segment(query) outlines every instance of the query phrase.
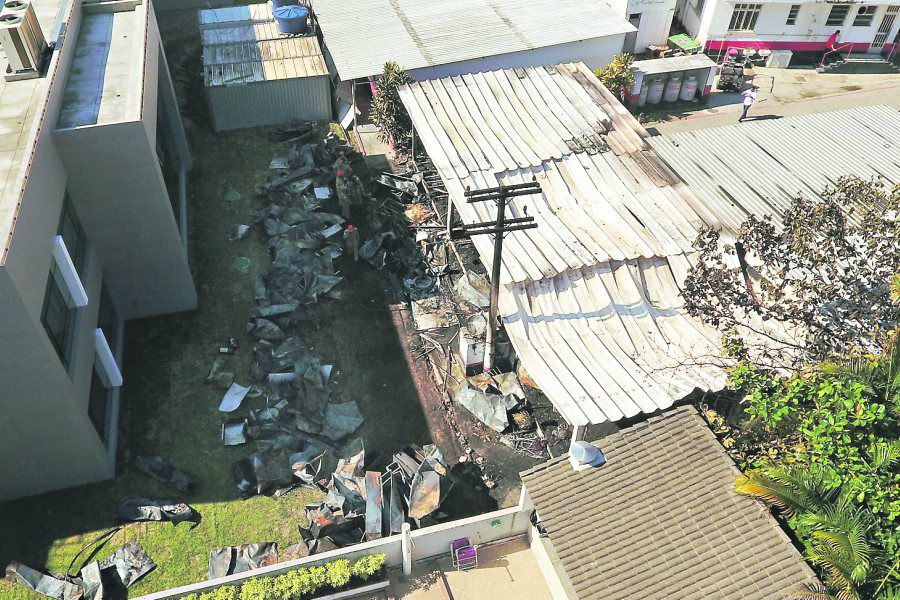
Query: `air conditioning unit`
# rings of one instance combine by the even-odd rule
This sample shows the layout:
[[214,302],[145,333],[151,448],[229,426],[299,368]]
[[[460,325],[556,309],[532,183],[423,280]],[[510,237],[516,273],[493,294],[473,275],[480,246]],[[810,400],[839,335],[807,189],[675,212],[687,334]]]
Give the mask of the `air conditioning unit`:
[[0,13],[0,43],[7,57],[9,64],[4,75],[7,80],[23,79],[40,76],[44,54],[47,45],[42,31],[31,3],[25,0],[6,0]]

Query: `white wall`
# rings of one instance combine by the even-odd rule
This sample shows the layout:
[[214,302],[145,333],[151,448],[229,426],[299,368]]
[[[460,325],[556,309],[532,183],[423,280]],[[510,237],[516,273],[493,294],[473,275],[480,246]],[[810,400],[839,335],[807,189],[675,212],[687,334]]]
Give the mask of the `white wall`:
[[[690,7],[691,0],[684,0],[689,5],[685,8],[683,21],[689,32],[702,43],[712,40],[741,41],[755,41],[766,47],[784,45],[789,49],[804,50],[824,49],[823,44],[833,32],[839,29],[841,33],[839,39],[841,43],[871,44],[888,6],[880,4],[870,26],[852,26],[860,5],[851,3],[849,13],[841,26],[825,26],[826,21],[833,4],[802,3],[795,25],[787,25],[786,20],[792,3],[764,3],[753,32],[729,32],[728,28],[733,10],[733,3],[722,0],[707,0],[707,7],[701,20]],[[886,41],[891,42],[900,24],[899,17]]]
[[641,14],[635,46],[635,52],[644,52],[648,45],[661,45],[667,40],[675,10],[676,0],[629,0],[623,17],[627,20],[633,14]]
[[527,51],[499,55],[425,68],[409,70],[409,74],[417,81],[479,72],[522,67],[555,65],[561,63],[582,61],[592,70],[606,66],[616,54],[621,52],[624,44],[625,34],[605,37],[559,45]]

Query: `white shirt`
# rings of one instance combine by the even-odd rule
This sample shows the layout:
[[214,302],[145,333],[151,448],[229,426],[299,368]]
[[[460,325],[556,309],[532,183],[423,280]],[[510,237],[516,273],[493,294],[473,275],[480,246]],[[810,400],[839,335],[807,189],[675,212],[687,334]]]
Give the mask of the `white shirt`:
[[751,106],[754,102],[757,96],[757,92],[753,90],[748,90],[743,92],[744,99],[743,102],[743,106]]

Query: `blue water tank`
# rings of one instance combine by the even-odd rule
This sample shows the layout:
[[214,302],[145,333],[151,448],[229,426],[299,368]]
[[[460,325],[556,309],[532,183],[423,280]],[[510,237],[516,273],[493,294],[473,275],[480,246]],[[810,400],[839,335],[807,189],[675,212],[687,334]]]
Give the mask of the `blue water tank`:
[[274,9],[274,16],[280,32],[287,34],[301,34],[307,32],[308,26],[309,8],[297,5],[285,5]]

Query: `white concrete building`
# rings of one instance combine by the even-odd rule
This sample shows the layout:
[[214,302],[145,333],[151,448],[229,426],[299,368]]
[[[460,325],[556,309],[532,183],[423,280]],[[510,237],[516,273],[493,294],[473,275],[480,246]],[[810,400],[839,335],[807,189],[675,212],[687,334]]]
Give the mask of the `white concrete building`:
[[725,0],[678,0],[676,14],[689,33],[700,42],[709,53],[726,50],[731,47],[790,50],[797,52],[827,52],[830,35],[839,31],[836,46],[845,52],[883,54],[890,54],[898,42],[898,35],[900,6],[893,4],[850,2],[818,2],[810,0],[800,0],[796,2],[736,2]]
[[0,450],[5,466],[0,471],[0,501],[113,477],[124,320],[196,307],[196,294],[186,255],[184,180],[190,157],[150,0],[130,0],[113,2],[36,0],[33,7],[42,31],[51,44],[37,70],[9,74],[0,83],[0,121],[2,148],[0,191],[0,407]]
[[646,51],[648,45],[664,45],[669,35],[676,5],[676,0],[614,0],[611,4],[616,11],[627,19],[637,30],[625,36],[623,51],[630,53],[640,53]]

